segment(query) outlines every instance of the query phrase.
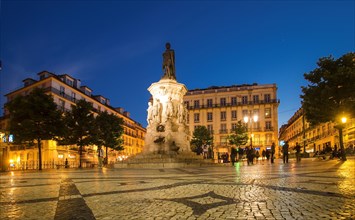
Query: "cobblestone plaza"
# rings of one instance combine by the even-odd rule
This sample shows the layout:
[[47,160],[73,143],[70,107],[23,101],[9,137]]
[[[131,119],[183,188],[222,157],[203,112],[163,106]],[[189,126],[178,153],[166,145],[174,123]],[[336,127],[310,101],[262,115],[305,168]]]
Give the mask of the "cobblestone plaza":
[[45,170],[41,172],[37,171],[17,171],[1,173],[1,184],[0,219],[133,219],[354,219],[355,202],[354,177],[355,173],[354,158],[350,157],[346,162],[335,160],[303,159],[299,164],[292,160],[287,165],[278,160],[273,165],[265,161],[260,161],[256,164],[249,166],[245,163],[237,163],[235,167],[228,165],[221,165],[192,168],[158,169],[112,169],[106,168]]

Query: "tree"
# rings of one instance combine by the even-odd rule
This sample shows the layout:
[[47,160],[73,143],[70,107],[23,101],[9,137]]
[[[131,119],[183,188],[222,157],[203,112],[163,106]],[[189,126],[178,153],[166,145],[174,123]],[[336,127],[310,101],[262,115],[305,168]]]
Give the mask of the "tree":
[[194,131],[193,133],[193,137],[190,143],[193,148],[192,147],[192,151],[197,152],[195,153],[200,154],[202,151],[202,146],[205,145],[212,145],[213,141],[213,138],[209,130],[204,126],[197,126]]
[[41,141],[55,139],[56,136],[60,135],[63,128],[62,117],[62,113],[58,109],[51,95],[47,95],[43,89],[35,87],[29,95],[25,96],[18,96],[12,101],[5,106],[9,110],[10,116],[9,127],[10,133],[14,135],[14,142],[20,144],[26,143],[31,144],[37,142],[39,162],[39,170],[42,170],[42,162]]
[[[355,53],[350,52],[336,60],[331,56],[322,58],[321,57],[317,63],[318,67],[312,71],[304,74],[304,78],[309,82],[308,86],[302,87],[302,107],[304,110],[306,119],[313,125],[318,125],[316,124],[332,121],[339,125],[339,118],[342,114],[352,118],[355,114]],[[339,132],[340,142],[340,146],[342,153],[342,159],[346,160],[342,137],[342,126],[337,126]]]
[[72,144],[76,144],[79,148],[79,168],[83,167],[82,166],[82,155],[83,147],[94,143],[94,121],[93,108],[92,104],[82,99],[77,102],[76,105],[72,105],[71,111],[67,112],[64,117],[65,127],[65,131],[58,143],[64,145]]
[[101,112],[95,119],[94,143],[100,148],[102,146],[106,146],[106,157],[108,160],[108,148],[110,148],[114,150],[121,150],[125,149],[122,146],[123,141],[121,137],[123,133],[124,130],[122,125],[123,123],[123,119],[116,116],[117,115],[109,114],[105,111],[106,112]]
[[232,134],[228,136],[229,143],[232,145],[236,145],[238,147],[247,143],[248,139],[247,127],[240,121],[239,120],[235,128],[233,129],[232,130]]

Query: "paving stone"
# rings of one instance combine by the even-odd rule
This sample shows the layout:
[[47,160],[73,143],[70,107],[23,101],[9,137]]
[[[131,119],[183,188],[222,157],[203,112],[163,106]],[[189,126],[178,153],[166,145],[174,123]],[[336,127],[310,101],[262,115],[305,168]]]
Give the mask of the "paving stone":
[[235,173],[233,167],[224,166],[175,169],[72,169],[35,172],[23,172],[3,173],[0,177],[0,219],[98,219],[102,220],[115,219],[162,220],[171,219],[188,220],[199,219],[328,219],[355,219],[353,210],[355,210],[353,181],[355,177],[352,169],[354,165],[354,157],[349,157],[346,163],[334,160],[324,161],[305,159],[293,166],[291,160],[287,167],[277,161],[273,164],[258,164],[251,166],[240,166],[239,173]]

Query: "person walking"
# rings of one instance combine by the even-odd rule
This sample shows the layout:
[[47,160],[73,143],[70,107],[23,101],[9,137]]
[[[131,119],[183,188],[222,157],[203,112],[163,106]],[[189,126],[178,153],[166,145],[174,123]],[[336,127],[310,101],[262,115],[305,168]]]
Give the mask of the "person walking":
[[262,151],[262,159],[263,161],[266,157],[266,152],[264,148]]
[[274,163],[275,147],[275,143],[273,142],[271,146],[271,163]]
[[296,145],[294,149],[295,149],[296,153],[296,161],[299,162],[301,161],[301,157],[300,153],[301,151],[301,147],[298,143],[297,141],[296,144]]
[[283,153],[283,163],[288,163],[288,155],[289,145],[287,141],[286,141],[282,147]]
[[231,152],[230,157],[232,165],[233,167],[236,159],[237,152],[235,148],[233,147],[231,147]]

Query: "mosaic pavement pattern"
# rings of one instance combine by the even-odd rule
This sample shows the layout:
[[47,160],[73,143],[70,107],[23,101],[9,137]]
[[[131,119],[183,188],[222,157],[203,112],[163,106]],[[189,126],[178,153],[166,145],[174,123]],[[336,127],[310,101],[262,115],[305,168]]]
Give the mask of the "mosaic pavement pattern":
[[334,160],[323,161],[316,159],[303,159],[299,164],[292,160],[288,164],[284,164],[278,159],[275,164],[271,164],[266,161],[260,161],[256,164],[249,166],[245,163],[237,163],[236,166],[224,165],[209,167],[165,169],[71,169],[67,169],[36,171],[22,171],[0,173],[0,219],[53,219],[57,220],[80,219],[135,219],[140,220],[153,219],[157,220],[174,219],[321,219],[355,219],[355,177],[354,158],[350,158],[345,162]]

